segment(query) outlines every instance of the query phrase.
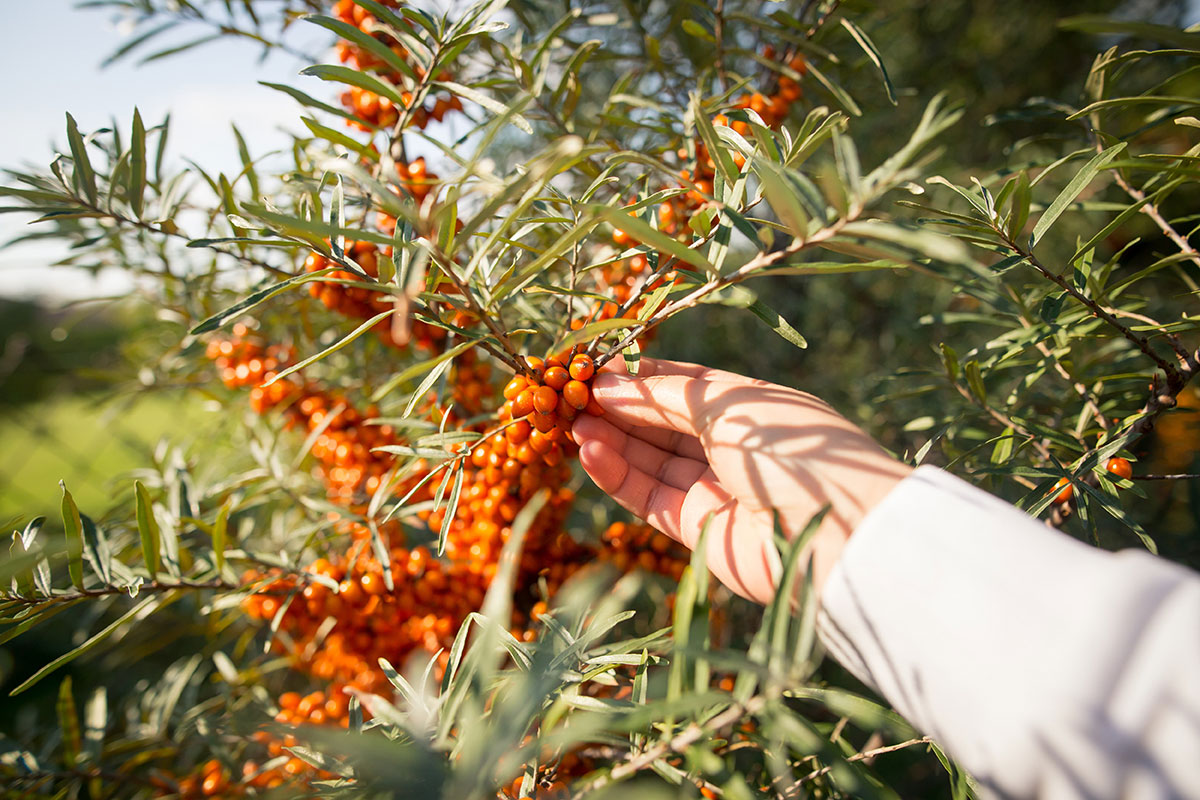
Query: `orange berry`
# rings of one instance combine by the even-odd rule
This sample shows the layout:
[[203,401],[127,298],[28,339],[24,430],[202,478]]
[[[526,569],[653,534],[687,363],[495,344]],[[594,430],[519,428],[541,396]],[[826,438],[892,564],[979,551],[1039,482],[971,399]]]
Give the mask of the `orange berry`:
[[534,410],[535,404],[536,391],[548,387],[537,387],[537,389],[531,388],[524,389],[512,402],[511,412],[513,418],[519,418],[527,416]]
[[1106,467],[1107,471],[1114,474],[1123,479],[1130,479],[1133,474],[1133,469],[1131,464],[1127,459],[1120,457],[1109,458]]
[[549,367],[545,370],[544,379],[546,384],[556,391],[560,390],[571,380],[571,376],[567,369],[562,366],[555,365]]
[[572,360],[569,370],[571,378],[575,380],[585,382],[591,379],[595,373],[595,369],[593,360],[585,354],[578,354]]
[[541,414],[551,414],[558,405],[559,398],[557,392],[549,386],[540,386],[535,390],[533,400],[534,409]]
[[530,371],[536,375],[539,380],[540,380],[545,368],[545,363],[542,358],[534,356],[525,356],[525,361]]
[[576,409],[581,410],[587,407],[590,399],[590,392],[587,386],[583,381],[576,379],[568,382],[563,389],[563,398],[572,406]]
[[538,431],[542,433],[547,433],[553,430],[555,426],[555,418],[550,415],[535,414],[530,417],[533,427]]
[[1073,488],[1068,479],[1064,477],[1059,479],[1054,486],[1055,490],[1060,490],[1054,500],[1059,503],[1064,503],[1069,502],[1073,495]]
[[503,391],[503,395],[506,400],[511,400],[515,398],[525,389],[529,386],[529,381],[524,375],[517,375],[510,380]]
[[505,428],[505,436],[508,441],[518,445],[529,438],[531,430],[531,426],[528,421],[521,419]]

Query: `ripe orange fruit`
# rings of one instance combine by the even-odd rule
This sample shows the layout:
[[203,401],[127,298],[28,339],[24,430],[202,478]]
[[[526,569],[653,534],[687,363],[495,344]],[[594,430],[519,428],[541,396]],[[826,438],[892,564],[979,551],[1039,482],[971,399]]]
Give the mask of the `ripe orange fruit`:
[[585,382],[591,379],[595,372],[594,363],[592,359],[585,354],[579,354],[572,359],[569,370],[571,378],[575,380]]
[[511,414],[513,418],[520,418],[526,416],[534,410],[536,389],[532,388],[526,388],[519,393],[516,398],[512,400]]
[[1054,488],[1057,490],[1061,489],[1054,500],[1059,503],[1064,503],[1069,502],[1073,495],[1073,488],[1068,479],[1064,477],[1058,480]]
[[546,368],[544,375],[544,380],[546,384],[556,391],[560,390],[573,378],[565,367],[557,365]]
[[586,384],[580,380],[575,379],[568,382],[563,388],[563,396],[566,401],[576,409],[581,410],[587,407],[590,399],[590,392]]
[[543,385],[537,388],[533,394],[533,404],[536,411],[541,414],[551,414],[558,405],[558,395],[552,387]]
[[1109,459],[1106,465],[1107,471],[1125,479],[1130,479],[1133,474],[1133,469],[1131,464],[1127,459],[1120,457],[1114,457]]
[[503,391],[504,399],[511,400],[518,396],[522,391],[528,387],[529,383],[526,377],[522,375],[517,375],[510,380]]

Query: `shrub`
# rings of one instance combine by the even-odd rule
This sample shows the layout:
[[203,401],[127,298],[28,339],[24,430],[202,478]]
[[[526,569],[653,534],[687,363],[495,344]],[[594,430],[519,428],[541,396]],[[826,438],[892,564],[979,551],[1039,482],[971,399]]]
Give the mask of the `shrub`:
[[[761,610],[711,583],[702,558],[614,509],[575,468],[570,420],[600,410],[588,397],[593,372],[613,360],[635,374],[644,347],[699,357],[735,330],[734,353],[773,353],[777,381],[813,338],[808,385],[829,390],[907,461],[941,463],[1077,535],[1111,547],[1140,545],[1195,564],[1194,507],[1174,485],[1194,486],[1191,439],[1178,407],[1194,408],[1195,216],[1195,31],[1087,16],[1060,25],[1121,42],[1096,56],[1077,103],[1035,98],[989,120],[1022,133],[995,161],[933,164],[939,150],[972,152],[954,126],[963,111],[943,94],[916,100],[892,86],[886,55],[866,31],[885,22],[823,1],[794,11],[769,3],[559,9],[539,2],[485,3],[441,16],[394,1],[247,3],[144,4],[132,50],[149,48],[173,22],[285,47],[297,17],[329,34],[336,61],[303,71],[336,87],[322,96],[285,85],[308,132],[283,153],[251,155],[231,174],[169,166],[167,121],[84,133],[68,115],[68,148],[45,173],[13,172],[4,194],[74,250],[69,263],[131,270],[173,335],[137,368],[141,391],[185,391],[211,399],[220,421],[189,449],[166,446],[114,496],[114,508],[81,511],[63,485],[61,522],[22,521],[4,566],[3,643],[20,636],[56,651],[11,691],[36,690],[0,765],[11,792],[99,797],[224,796],[601,797],[635,788],[648,797],[973,796],[969,775],[820,654],[800,538],[781,538],[780,599]],[[720,306],[764,323],[759,337],[715,311]],[[58,678],[57,699],[37,693]]]

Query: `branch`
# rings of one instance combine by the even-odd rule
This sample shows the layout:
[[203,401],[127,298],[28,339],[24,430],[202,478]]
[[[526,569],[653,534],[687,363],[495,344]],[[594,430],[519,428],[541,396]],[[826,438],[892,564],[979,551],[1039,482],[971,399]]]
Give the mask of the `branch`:
[[[932,740],[928,737],[920,737],[895,744],[872,749],[859,752],[846,758],[846,762],[856,762],[871,759],[877,756],[901,750],[917,745],[930,743]],[[801,778],[785,793],[783,797],[792,798],[801,796],[799,790],[802,785],[830,772],[835,767],[831,765],[814,770],[807,775]]]
[[676,735],[613,767],[609,772],[598,777],[577,791],[579,796],[584,796],[602,787],[627,778],[648,767],[669,752],[681,752],[702,738],[712,733],[736,722],[740,719],[759,710],[766,703],[763,697],[755,697],[745,703],[735,703],[719,714],[713,717],[703,726],[694,722]]
[[1007,233],[993,223],[992,228],[1006,246],[1029,262],[1036,270],[1084,306],[1096,317],[1102,320],[1115,329],[1157,365],[1167,377],[1168,385],[1173,387],[1179,384],[1180,378],[1179,370],[1155,352],[1146,337],[1139,336],[1093,299],[1079,291],[1064,278],[1053,272],[1042,263],[1031,250],[1024,249],[1009,237]]

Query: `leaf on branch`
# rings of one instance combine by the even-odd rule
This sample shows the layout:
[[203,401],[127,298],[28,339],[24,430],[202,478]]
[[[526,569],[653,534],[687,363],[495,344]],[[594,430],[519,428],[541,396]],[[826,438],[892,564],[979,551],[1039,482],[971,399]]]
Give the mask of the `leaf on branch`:
[[1126,143],[1120,142],[1095,155],[1072,179],[1041,216],[1036,224],[1030,237],[1030,247],[1035,246],[1058,218],[1108,162],[1125,150]]

